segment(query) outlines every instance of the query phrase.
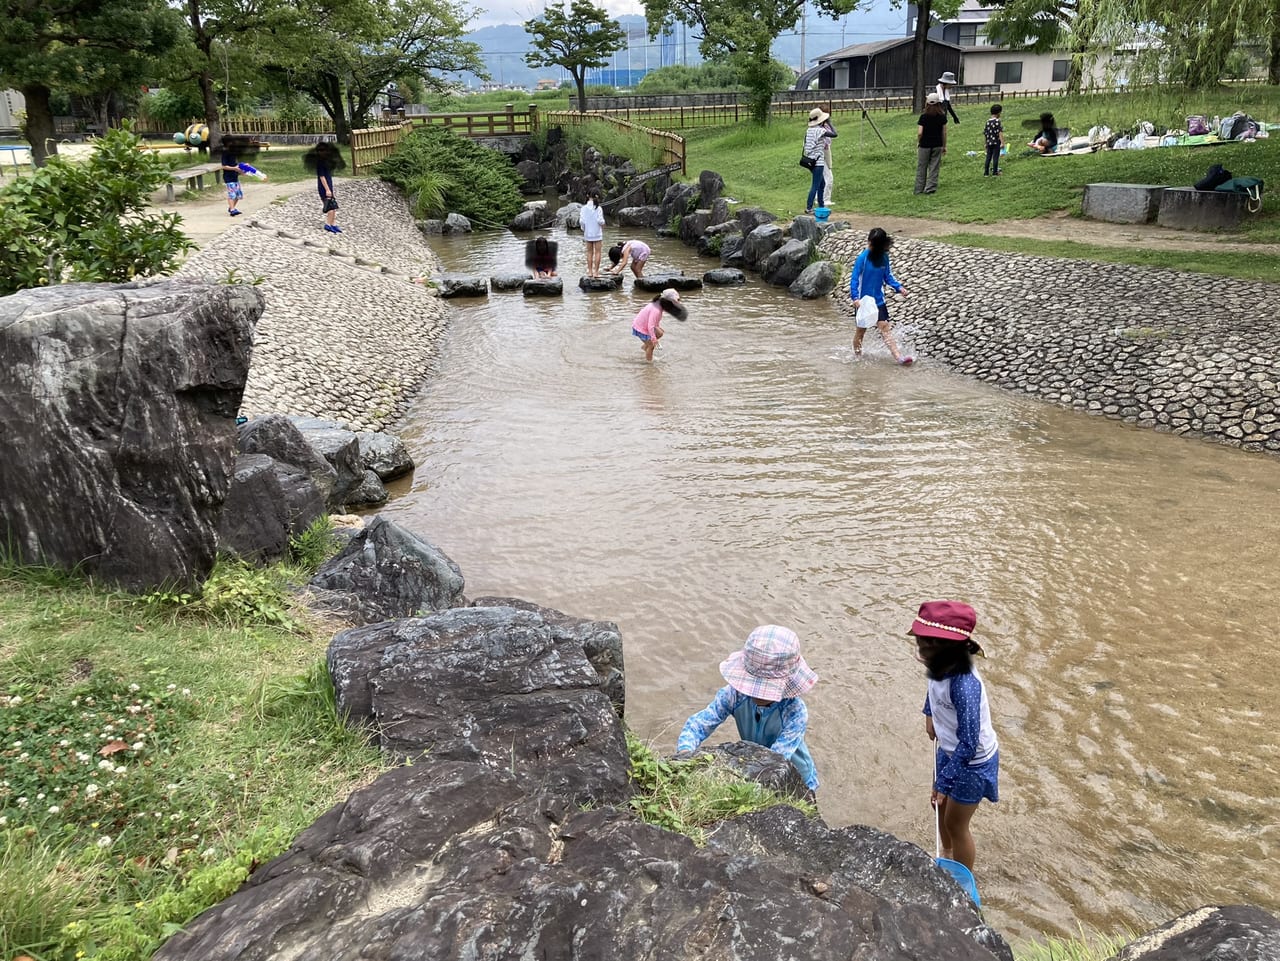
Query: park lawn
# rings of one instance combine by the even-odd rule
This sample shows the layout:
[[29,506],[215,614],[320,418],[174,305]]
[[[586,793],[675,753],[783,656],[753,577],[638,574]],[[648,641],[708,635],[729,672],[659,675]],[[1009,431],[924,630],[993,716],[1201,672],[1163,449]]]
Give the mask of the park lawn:
[[299,568],[252,569],[222,563],[199,602],[163,591],[138,599],[53,572],[16,567],[0,558],[0,959],[25,954],[47,961],[86,957],[112,961],[143,959],[178,926],[234,891],[254,866],[282,852],[320,814],[383,768],[377,751],[338,721],[323,657],[331,631],[292,606],[284,587],[310,576]]
[[[1005,101],[1004,124],[1010,147],[999,178],[983,178],[982,127],[989,114],[986,104],[958,104],[962,124],[948,127],[950,139],[936,195],[914,196],[916,115],[903,113],[836,114],[839,136],[832,146],[837,211],[940,219],[976,225],[1006,220],[1032,219],[1063,210],[1079,215],[1084,184],[1096,182],[1159,183],[1190,186],[1215,162],[1239,176],[1256,176],[1280,187],[1280,130],[1268,139],[1210,147],[1173,147],[1046,158],[1020,156],[1030,133],[1023,121],[1035,122],[1042,110],[1053,111],[1059,124],[1084,134],[1095,123],[1108,123],[1118,130],[1128,116],[1168,125],[1185,123],[1185,112],[1213,113],[1208,106],[1193,110],[1180,100],[1157,101],[1150,96],[1116,94],[1076,98],[1017,99]],[[809,184],[808,173],[798,166],[803,126],[800,122],[687,130],[689,170],[714,170],[724,176],[727,195],[786,217],[802,212]],[[1262,213],[1248,221],[1237,237],[1253,243],[1280,243],[1280,202],[1267,196]],[[1258,120],[1280,122],[1280,88],[1253,88],[1258,94],[1243,107]],[[1231,113],[1227,102],[1217,112]]]

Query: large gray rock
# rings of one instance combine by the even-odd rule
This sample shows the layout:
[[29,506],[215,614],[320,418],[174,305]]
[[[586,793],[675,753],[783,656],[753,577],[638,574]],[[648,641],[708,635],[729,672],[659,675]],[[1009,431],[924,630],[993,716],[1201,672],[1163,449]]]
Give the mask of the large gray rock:
[[522,272],[508,272],[491,275],[489,279],[490,288],[495,291],[506,291],[521,290],[525,282],[530,279],[530,274],[527,270]]
[[1280,919],[1257,907],[1246,905],[1206,906],[1186,913],[1124,946],[1111,961],[1240,961],[1280,961]]
[[523,292],[525,297],[536,296],[561,296],[563,292],[563,280],[557,276],[552,278],[533,278],[526,281],[523,286]]
[[381,432],[367,431],[358,431],[356,435],[359,448],[360,462],[365,469],[373,471],[381,481],[390,481],[406,475],[413,471],[415,464],[403,441],[397,436]]
[[811,794],[798,770],[791,762],[775,752],[761,745],[745,741],[732,741],[709,747],[703,745],[692,756],[712,755],[719,766],[727,768],[747,780],[751,780],[778,794],[806,800]]
[[0,459],[0,536],[21,562],[78,570],[131,591],[143,592],[165,584],[194,588],[207,576],[215,561],[218,525],[234,468],[237,415],[249,367],[254,326],[263,309],[263,294],[253,286],[168,281],[148,286],[71,284],[30,290],[0,299],[0,398],[4,399],[4,452]]
[[349,490],[346,497],[345,511],[366,510],[382,506],[389,498],[389,494],[376,472],[366,469],[360,481]]
[[697,202],[700,192],[698,185],[682,183],[675,183],[670,186],[663,195],[661,206],[664,214],[664,223],[674,216],[683,216],[697,208]]
[[728,201],[723,198],[719,198],[714,201],[710,208],[710,223],[715,224],[719,224],[730,220],[730,210]]
[[679,228],[679,236],[682,242],[688,246],[694,246],[702,235],[708,225],[712,222],[710,218],[710,211],[705,209],[699,209],[682,217]]
[[584,275],[580,277],[578,285],[581,290],[589,292],[606,292],[618,290],[622,287],[624,278],[619,274],[606,273],[602,276],[593,278]]
[[823,233],[816,219],[811,215],[798,215],[793,219],[790,229],[790,235],[792,239],[807,241],[817,243],[821,238]]
[[473,229],[470,220],[464,216],[456,213],[449,213],[445,219],[443,227],[443,233],[447,235],[454,234],[471,233]]
[[[307,476],[315,486],[321,501],[321,510],[325,509],[338,481],[337,469],[320,452],[307,441],[293,419],[281,414],[270,414],[251,419],[237,428],[237,449],[242,454],[260,454],[268,456],[278,463]],[[334,422],[305,419],[305,423],[317,426],[323,424],[326,429],[343,429]],[[351,464],[344,482],[348,484],[355,467]]]
[[656,227],[665,223],[666,219],[660,206],[656,205],[647,205],[622,208],[617,211],[615,218],[617,225],[625,227],[629,226]]
[[570,230],[581,230],[580,214],[582,205],[575,202],[571,202],[560,207],[554,217],[554,223],[558,226],[562,226]]
[[698,186],[699,192],[699,198],[698,207],[703,208],[711,208],[712,204],[718,200],[724,187],[724,180],[717,172],[705,170],[700,173]]
[[816,299],[827,296],[836,287],[837,277],[834,265],[829,260],[820,260],[808,265],[789,286],[789,293],[807,299]]
[[[288,553],[292,527],[289,507],[276,472],[277,462],[264,454],[242,454],[237,457],[230,487],[219,523],[219,550],[254,561],[272,561],[283,557]],[[308,481],[314,504],[320,511],[311,518],[323,514],[323,503],[315,486]]]
[[776,215],[758,207],[746,207],[737,211],[737,218],[740,225],[740,229],[744,236],[748,236],[757,228],[767,224],[771,224],[777,219]]
[[745,238],[740,234],[732,233],[724,236],[721,246],[720,255],[722,267],[729,268],[741,269],[746,267],[745,247]]
[[703,281],[701,277],[691,277],[675,272],[655,272],[636,279],[633,284],[635,288],[647,292],[658,293],[667,288],[673,288],[679,291],[685,291],[703,289]]
[[525,209],[515,215],[508,225],[512,231],[531,231],[545,226],[548,219],[543,211],[536,209]]
[[[831,829],[784,806],[724,822],[702,849],[686,836],[642,823],[620,806],[620,788],[601,784],[586,811],[568,793],[538,787],[526,764],[531,724],[511,730],[513,744],[489,761],[440,758],[433,748],[412,766],[393,769],[334,808],[296,839],[289,851],[260,868],[235,895],[196,918],[154,954],[155,961],[277,961],[282,958],[358,958],[362,961],[548,958],[680,961],[733,958],[745,961],[922,961],[1011,961],[1011,951],[922,850],[866,828]],[[426,699],[425,712],[438,716],[446,753],[455,754],[450,713],[459,727],[471,717],[471,700],[452,713],[453,696],[469,692],[465,682]],[[579,785],[591,782],[587,759],[608,757],[609,746],[586,742],[565,763]],[[413,669],[428,659],[402,647],[389,652],[377,675],[398,688],[397,666]],[[908,901],[887,899],[880,890],[902,891]],[[477,659],[475,667],[489,677],[488,659]],[[810,864],[802,841],[817,846]]]
[[619,718],[624,717],[625,703],[625,671],[622,639],[616,623],[576,617],[517,598],[491,596],[476,598],[472,603],[474,607],[508,607],[535,613],[549,625],[555,637],[569,639],[581,645],[588,660],[601,678],[602,688],[610,700]]
[[466,276],[446,275],[438,278],[439,292],[440,297],[446,299],[465,297],[484,297],[488,295],[488,286],[484,277]]
[[741,285],[745,283],[746,277],[742,270],[723,267],[707,271],[703,275],[704,283],[717,286]]
[[310,582],[315,607],[345,615],[352,623],[361,624],[465,605],[463,576],[457,565],[437,547],[397,524],[379,515],[357,533],[342,551],[323,565]]
[[760,268],[761,277],[768,283],[778,286],[790,286],[801,274],[808,265],[812,247],[807,241],[789,240],[771,254]]
[[520,188],[524,194],[534,194],[540,192],[544,186],[542,172],[542,164],[535,160],[520,160],[515,167],[516,171],[524,181]]
[[362,457],[360,439],[356,432],[348,430],[333,422],[312,418],[294,417],[290,418],[309,447],[323,458],[335,472],[334,483],[325,500],[330,511],[340,512],[347,502],[347,494],[362,481],[365,468]]
[[758,271],[770,255],[784,244],[785,240],[782,228],[774,224],[770,223],[756,227],[747,234],[742,252],[745,266],[749,269]]

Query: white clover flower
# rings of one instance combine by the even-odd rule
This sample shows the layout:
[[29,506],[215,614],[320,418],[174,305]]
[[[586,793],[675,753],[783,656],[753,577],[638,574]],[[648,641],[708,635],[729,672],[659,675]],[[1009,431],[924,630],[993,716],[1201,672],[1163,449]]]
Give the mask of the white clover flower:
[[19,761],[23,761],[27,760],[30,756],[28,752],[22,752],[18,758]]
[[85,789],[85,794],[87,798],[91,798],[99,792],[100,788],[96,783],[90,782]]
[[132,715],[136,715],[141,712],[142,708],[137,705],[131,705],[126,708],[127,712]]
[[48,814],[55,815],[60,813],[60,807],[57,805],[53,805],[48,808]]
[[119,775],[124,775],[126,772],[126,767],[123,765],[119,765],[114,768],[114,774]]
[[36,801],[43,801],[46,797],[45,793],[41,792],[36,795]]
[[0,828],[7,826],[8,822],[7,816],[0,816]]
[[112,842],[112,837],[104,835],[100,837],[96,843],[96,847],[104,849],[111,846]]
[[76,752],[76,759],[81,763],[87,763],[91,761],[91,756],[83,752]]
[[190,696],[191,692],[190,688],[183,688],[181,692],[183,696]]
[[131,692],[137,692],[141,689],[139,685],[135,683],[128,684],[128,690]]
[[20,749],[24,743],[20,740],[17,740],[12,743],[12,747],[15,749]]
[[59,741],[59,747],[66,747],[70,745],[70,741],[64,738]]
[[174,813],[169,816],[169,821],[177,821],[181,819],[180,813]]
[[167,685],[167,689],[168,691],[172,691],[176,689],[176,684],[170,683],[172,684]]
[[141,741],[135,741],[131,746],[131,750],[136,751],[143,751],[145,744]]
[[19,807],[26,807],[29,802],[27,797],[24,796],[17,798],[16,802]]
[[214,859],[217,855],[217,851],[215,847],[210,847],[201,852],[201,857],[207,860]]
[[104,759],[98,762],[97,767],[100,769],[110,771],[113,767],[112,763],[108,760]]

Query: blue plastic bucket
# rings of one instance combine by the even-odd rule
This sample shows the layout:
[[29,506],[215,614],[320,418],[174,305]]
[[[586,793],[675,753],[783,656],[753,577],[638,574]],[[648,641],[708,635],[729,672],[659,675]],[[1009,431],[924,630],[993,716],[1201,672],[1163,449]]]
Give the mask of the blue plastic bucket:
[[817,222],[822,223],[827,222],[831,212],[829,208],[823,207],[817,207],[814,211],[814,215]]
[[960,862],[943,858],[936,858],[936,864],[953,878],[971,899],[977,908],[982,906],[975,878],[969,868]]

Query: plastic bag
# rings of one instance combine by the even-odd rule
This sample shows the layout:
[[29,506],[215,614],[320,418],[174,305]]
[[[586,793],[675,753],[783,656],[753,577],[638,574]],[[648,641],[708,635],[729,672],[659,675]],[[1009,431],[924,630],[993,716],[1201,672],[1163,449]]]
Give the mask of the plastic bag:
[[879,308],[874,297],[866,294],[857,301],[856,322],[858,327],[868,329],[875,326],[879,318]]

